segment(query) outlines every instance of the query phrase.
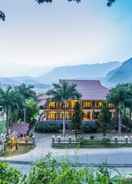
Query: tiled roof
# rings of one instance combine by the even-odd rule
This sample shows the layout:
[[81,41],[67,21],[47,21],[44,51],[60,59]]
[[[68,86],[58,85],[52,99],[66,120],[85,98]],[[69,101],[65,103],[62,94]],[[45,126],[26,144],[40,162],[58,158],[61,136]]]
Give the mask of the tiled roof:
[[39,95],[37,97],[39,107],[40,106],[44,106],[46,104],[48,96],[44,94]]
[[109,91],[106,87],[103,86],[99,80],[64,80],[66,81],[70,84],[76,84],[76,88],[78,91],[82,96],[81,98],[83,99],[94,100],[105,100],[107,95]]

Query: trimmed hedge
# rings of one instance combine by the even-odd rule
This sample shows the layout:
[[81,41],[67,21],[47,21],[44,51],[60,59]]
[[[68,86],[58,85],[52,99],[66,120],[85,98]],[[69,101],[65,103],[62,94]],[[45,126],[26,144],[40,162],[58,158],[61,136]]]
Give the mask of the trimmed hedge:
[[37,123],[37,125],[35,127],[35,131],[39,133],[59,133],[61,128],[61,127],[54,123],[50,123],[41,122]]
[[[35,131],[39,133],[59,133],[62,129],[63,125],[63,121],[61,120],[57,120],[59,121],[48,121],[38,122],[35,127]],[[97,125],[95,121],[83,121],[81,125],[81,129],[80,131],[84,133],[96,133],[97,131]],[[72,130],[70,129],[72,129],[71,126],[71,122],[69,121],[64,122],[66,123],[66,129]]]

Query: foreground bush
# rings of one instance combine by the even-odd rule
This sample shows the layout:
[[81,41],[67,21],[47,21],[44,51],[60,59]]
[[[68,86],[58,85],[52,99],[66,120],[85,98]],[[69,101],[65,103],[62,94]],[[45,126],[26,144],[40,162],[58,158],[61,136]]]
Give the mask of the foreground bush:
[[27,176],[21,176],[19,172],[17,170],[13,169],[6,164],[1,163],[0,170],[0,184],[51,184],[131,184],[132,180],[130,179],[126,179],[126,180],[120,176],[118,176],[112,177],[110,173],[107,168],[103,167],[102,167],[95,171],[90,169],[90,170],[86,168],[73,168],[70,164],[66,162],[62,162],[61,164],[58,164],[55,159],[50,158],[52,157],[47,156],[47,157],[40,161],[35,164]]
[[20,172],[14,168],[9,166],[7,163],[1,163],[0,161],[0,184],[18,184],[20,180],[21,176]]

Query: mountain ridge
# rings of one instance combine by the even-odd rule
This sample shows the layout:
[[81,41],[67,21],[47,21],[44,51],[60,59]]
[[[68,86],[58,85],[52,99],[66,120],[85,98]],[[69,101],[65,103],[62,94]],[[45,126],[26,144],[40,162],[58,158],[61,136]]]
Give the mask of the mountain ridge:
[[64,66],[56,67],[50,71],[46,74],[42,75],[39,77],[38,76],[38,81],[43,83],[47,83],[47,82],[51,83],[56,82],[60,79],[100,79],[100,80],[105,77],[106,74],[113,69],[118,68],[116,67],[120,66],[120,62],[116,61],[114,62],[92,64],[84,64],[78,65]]
[[106,75],[105,80],[106,84],[109,85],[116,85],[120,83],[127,83],[132,82],[132,57],[122,63],[122,65],[115,69],[111,71]]

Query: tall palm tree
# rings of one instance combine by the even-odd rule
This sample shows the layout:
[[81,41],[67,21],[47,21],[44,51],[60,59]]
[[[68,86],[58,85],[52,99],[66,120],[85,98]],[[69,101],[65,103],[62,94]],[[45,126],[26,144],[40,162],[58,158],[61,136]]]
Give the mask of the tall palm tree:
[[12,98],[14,95],[13,96],[13,91],[12,87],[9,86],[7,89],[0,88],[0,104],[3,108],[6,115],[6,128],[8,129],[9,128],[10,120],[11,111],[13,103],[12,102]]
[[117,111],[118,115],[118,131],[119,135],[121,134],[122,120],[122,111],[124,111],[125,105],[125,101],[128,95],[126,88],[128,86],[124,85],[119,85],[115,87],[116,88],[111,89],[109,95],[107,97],[108,102],[112,103],[115,107]]
[[23,84],[20,85],[15,87],[16,94],[18,98],[18,102],[20,102],[19,105],[20,106],[19,110],[19,114],[22,120],[22,116],[24,121],[26,120],[26,109],[25,104],[27,99],[33,98],[35,101],[37,100],[35,91],[33,90],[34,86],[32,85],[27,85],[23,83]]
[[15,87],[15,90],[23,96],[23,98],[27,99],[28,98],[36,98],[36,94],[34,90],[33,91],[34,86],[32,85],[27,85],[23,83],[23,84],[20,85]]
[[82,96],[81,95],[76,89],[76,85],[74,84],[67,84],[69,83],[63,80],[60,80],[58,84],[53,84],[53,89],[49,90],[47,93],[48,96],[53,100],[57,102],[61,102],[63,106],[63,136],[65,136],[65,118],[66,104],[67,100],[72,99],[78,99]]

